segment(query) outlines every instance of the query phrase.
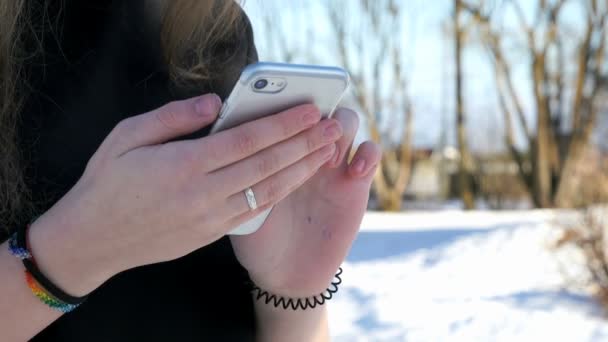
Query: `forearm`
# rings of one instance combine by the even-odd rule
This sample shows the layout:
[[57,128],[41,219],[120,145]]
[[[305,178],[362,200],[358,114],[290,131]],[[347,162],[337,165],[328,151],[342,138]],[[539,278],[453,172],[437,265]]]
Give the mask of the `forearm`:
[[[30,339],[62,315],[61,312],[46,305],[33,294],[25,279],[25,268],[21,261],[8,250],[8,242],[3,242],[0,246],[0,341],[25,341]],[[82,255],[78,255],[72,246],[80,245],[75,240],[68,238],[74,235],[68,226],[58,215],[47,213],[43,215],[29,228],[27,233],[31,251],[36,259],[38,268],[56,285],[71,295],[80,296],[90,292],[100,284],[85,276],[93,272],[86,272],[81,264],[85,259]]]
[[270,341],[292,341],[321,342],[330,340],[329,335],[328,318],[326,305],[319,306],[313,309],[302,310],[294,311],[290,309],[276,308],[271,304],[266,304],[262,301],[255,300],[255,307],[257,330],[257,340],[265,342]]
[[8,251],[7,243],[3,243],[0,247],[0,287],[1,298],[0,303],[0,332],[2,341],[27,341],[55,320],[61,316],[61,312],[51,309],[34,296],[26,283],[24,273],[24,267],[20,261]]

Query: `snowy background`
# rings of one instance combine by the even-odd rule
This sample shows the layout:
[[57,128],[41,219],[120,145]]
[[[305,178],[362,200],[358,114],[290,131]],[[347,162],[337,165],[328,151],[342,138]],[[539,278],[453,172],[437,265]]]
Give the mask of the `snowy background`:
[[560,225],[566,218],[566,213],[551,211],[487,212],[438,211],[434,212],[393,214],[370,212],[365,217],[361,231],[344,265],[343,283],[329,307],[331,329],[334,341],[608,341],[608,324],[603,319],[603,312],[587,293],[565,287],[566,280],[583,273],[577,261],[581,259],[574,250],[556,252],[550,248],[559,235]]

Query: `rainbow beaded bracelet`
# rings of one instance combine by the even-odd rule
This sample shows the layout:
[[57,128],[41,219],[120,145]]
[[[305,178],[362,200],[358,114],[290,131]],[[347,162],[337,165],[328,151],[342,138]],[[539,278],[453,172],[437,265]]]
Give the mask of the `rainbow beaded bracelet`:
[[35,296],[48,306],[63,313],[70,312],[80,305],[87,297],[74,297],[67,294],[60,289],[51,282],[38,270],[32,253],[28,250],[26,233],[30,225],[28,225],[23,229],[19,230],[11,236],[8,243],[8,247],[11,254],[22,260],[25,267],[25,274],[26,282]]
[[32,257],[31,253],[30,253],[27,249],[20,246],[19,245],[17,241],[17,233],[14,233],[10,238],[8,243],[9,251],[15,256],[21,260],[27,259]]
[[25,273],[27,283],[34,295],[38,298],[44,303],[50,307],[61,312],[66,313],[71,311],[80,305],[78,304],[71,304],[65,303],[57,299],[48,293],[41,287],[37,283],[30,272],[26,270]]

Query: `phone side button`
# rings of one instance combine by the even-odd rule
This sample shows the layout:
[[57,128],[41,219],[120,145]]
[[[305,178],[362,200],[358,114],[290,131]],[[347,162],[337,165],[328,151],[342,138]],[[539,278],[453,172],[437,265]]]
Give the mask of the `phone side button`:
[[221,119],[225,116],[225,112],[226,114],[228,110],[228,105],[226,102],[222,107],[219,114],[218,118]]

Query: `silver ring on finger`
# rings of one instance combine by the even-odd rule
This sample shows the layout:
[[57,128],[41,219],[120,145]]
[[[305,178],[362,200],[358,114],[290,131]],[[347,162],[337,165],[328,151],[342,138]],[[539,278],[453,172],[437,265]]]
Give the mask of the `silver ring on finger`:
[[255,195],[251,187],[249,187],[244,191],[247,202],[249,207],[251,211],[253,211],[257,209],[257,204],[256,200]]

